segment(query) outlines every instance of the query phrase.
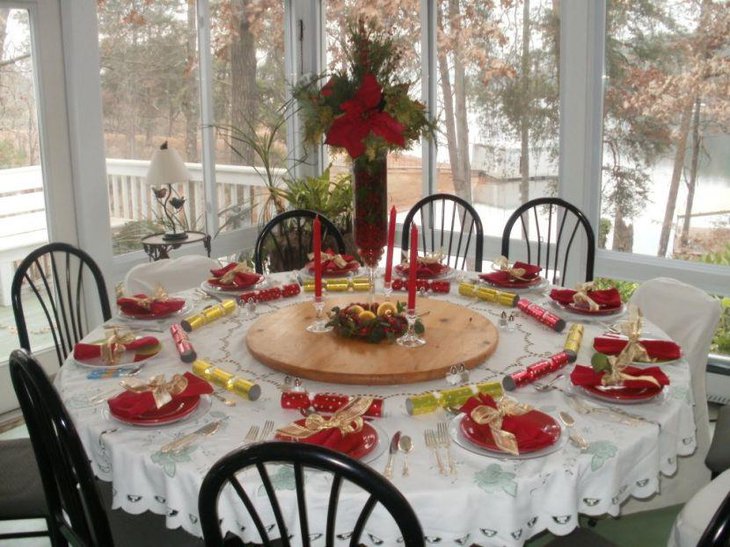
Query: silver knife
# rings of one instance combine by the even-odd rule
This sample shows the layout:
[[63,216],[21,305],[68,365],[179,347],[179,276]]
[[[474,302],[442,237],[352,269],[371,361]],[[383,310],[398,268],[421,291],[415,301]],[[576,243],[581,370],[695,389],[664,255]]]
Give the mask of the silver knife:
[[192,432],[162,446],[160,452],[164,454],[179,451],[196,441],[198,437],[211,435],[217,431],[222,423],[220,419],[209,423]]
[[388,460],[384,471],[384,475],[387,479],[392,477],[395,455],[398,451],[398,446],[401,435],[401,431],[397,431],[393,436],[390,443],[389,454]]

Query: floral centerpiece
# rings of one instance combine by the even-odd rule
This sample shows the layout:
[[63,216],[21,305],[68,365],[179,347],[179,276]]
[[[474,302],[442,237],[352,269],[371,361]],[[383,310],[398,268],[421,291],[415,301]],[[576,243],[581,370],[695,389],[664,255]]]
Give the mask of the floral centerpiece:
[[[406,333],[408,325],[405,315],[405,304],[401,302],[394,303],[387,301],[379,304],[354,303],[343,308],[335,307],[331,309],[328,325],[334,327],[334,331],[339,335],[348,338],[356,338],[372,343],[377,343],[384,340],[393,341]],[[418,318],[414,326],[416,333],[421,334],[426,330]]]
[[346,50],[347,68],[313,78],[299,85],[294,91],[303,121],[305,142],[318,145],[324,135],[326,144],[347,152],[353,162],[354,208],[354,237],[360,258],[370,268],[372,276],[387,242],[387,152],[406,149],[422,136],[431,136],[434,126],[427,116],[424,105],[409,96],[410,82],[400,80],[397,75],[403,52],[388,33],[371,21],[360,19],[349,28]]

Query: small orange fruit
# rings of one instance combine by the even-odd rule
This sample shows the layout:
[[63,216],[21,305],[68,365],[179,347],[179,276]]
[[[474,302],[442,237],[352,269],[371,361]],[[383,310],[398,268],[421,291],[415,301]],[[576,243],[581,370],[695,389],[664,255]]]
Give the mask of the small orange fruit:
[[392,315],[397,313],[397,308],[395,304],[391,302],[383,302],[378,306],[377,311],[377,316],[381,316]]
[[361,312],[358,316],[358,318],[362,321],[369,321],[376,318],[376,316],[373,312],[365,310]]
[[353,304],[347,308],[347,311],[353,314],[358,315],[365,311],[363,307],[359,305],[355,304]]

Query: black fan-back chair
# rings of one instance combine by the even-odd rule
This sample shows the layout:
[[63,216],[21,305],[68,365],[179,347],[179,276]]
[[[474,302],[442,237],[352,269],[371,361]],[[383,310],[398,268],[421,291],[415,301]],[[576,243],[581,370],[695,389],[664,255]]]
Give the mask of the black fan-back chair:
[[411,208],[404,221],[401,247],[405,257],[409,248],[410,230],[411,224],[415,221],[419,229],[419,249],[425,254],[442,252],[445,254],[444,263],[455,269],[467,270],[470,258],[469,254],[473,249],[474,259],[474,271],[481,272],[483,255],[483,226],[478,213],[470,203],[458,196],[442,193],[438,193],[424,197]]
[[268,268],[271,273],[300,269],[306,265],[309,260],[308,255],[312,250],[312,224],[316,216],[320,217],[322,242],[322,250],[331,248],[340,254],[346,253],[346,246],[342,235],[332,222],[322,215],[310,210],[302,209],[295,209],[281,213],[267,223],[257,237],[254,259],[257,273],[264,273],[264,262],[268,260]]
[[[76,343],[80,341],[89,330],[86,319],[85,302],[98,298],[104,322],[112,317],[108,294],[102,272],[94,260],[84,251],[66,243],[57,242],[47,244],[31,252],[21,263],[15,272],[11,288],[11,299],[20,345],[24,349],[31,350],[28,328],[25,315],[22,296],[26,286],[36,296],[46,317],[55,346],[59,365],[61,365]],[[96,295],[84,291],[84,283],[92,283],[96,285]]]
[[[225,541],[220,528],[218,508],[219,494],[229,483],[238,495],[252,519],[264,546],[272,546],[268,531],[278,531],[281,537],[275,545],[290,546],[290,534],[294,534],[296,545],[310,546],[310,532],[308,523],[304,475],[305,468],[331,472],[333,479],[327,512],[325,545],[334,545],[334,539],[340,490],[343,482],[351,483],[370,494],[359,515],[350,539],[350,546],[358,545],[365,525],[375,505],[379,502],[392,515],[403,536],[403,545],[409,547],[424,546],[423,531],[416,516],[406,499],[390,482],[369,467],[347,456],[323,447],[302,443],[280,442],[259,443],[226,455],[213,466],[203,481],[199,496],[199,513],[204,536],[207,546],[240,545],[239,538],[227,534]],[[289,463],[293,465],[300,527],[298,534],[285,526],[280,506],[265,463]],[[253,504],[236,475],[241,471],[251,467],[257,469],[275,516],[277,526],[269,529],[258,514]]]
[[68,544],[85,546],[112,546],[113,542],[108,520],[101,504],[92,471],[77,432],[53,386],[36,360],[24,350],[14,350],[10,357],[10,374],[27,426],[40,472],[51,522],[50,527],[54,545],[64,545]]
[[[561,198],[548,197],[531,200],[519,207],[509,218],[503,231],[501,254],[513,261],[522,260],[542,267],[544,276],[554,285],[565,285],[565,274],[568,264],[571,250],[582,240],[587,246],[585,269],[585,281],[593,281],[595,254],[595,234],[586,216],[575,206]],[[511,241],[514,226],[519,221],[521,240]],[[530,240],[533,227],[537,240]]]

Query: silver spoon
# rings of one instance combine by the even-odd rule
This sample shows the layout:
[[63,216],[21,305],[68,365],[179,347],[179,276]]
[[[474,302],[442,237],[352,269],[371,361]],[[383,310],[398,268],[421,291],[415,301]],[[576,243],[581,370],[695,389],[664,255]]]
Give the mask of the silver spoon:
[[534,389],[539,392],[548,391],[552,389],[557,389],[553,385],[554,383],[563,377],[563,372],[554,378],[546,384],[537,384],[533,385]]
[[564,411],[560,411],[559,414],[560,419],[565,426],[570,430],[569,438],[574,445],[578,447],[581,451],[585,451],[589,446],[588,441],[580,434],[573,430],[575,424],[575,420],[571,415]]
[[410,473],[408,463],[408,455],[413,449],[413,445],[412,441],[410,437],[406,435],[402,435],[398,443],[398,447],[400,451],[404,453],[404,459],[402,471],[402,476],[409,476]]
[[237,402],[233,400],[225,397],[221,395],[222,394],[215,392],[210,393],[216,398],[221,401],[227,406],[235,406]]

